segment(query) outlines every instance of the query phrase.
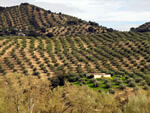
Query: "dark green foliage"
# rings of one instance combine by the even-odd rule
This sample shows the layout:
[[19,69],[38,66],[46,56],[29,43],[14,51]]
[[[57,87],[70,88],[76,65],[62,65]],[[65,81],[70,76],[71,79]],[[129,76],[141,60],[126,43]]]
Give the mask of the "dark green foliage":
[[47,33],[46,36],[51,37],[55,36],[52,34],[54,33]]
[[44,28],[42,28],[40,29],[42,33],[45,33],[46,31],[46,29]]
[[107,91],[111,94],[115,94],[115,90],[114,89],[110,89]]
[[93,33],[97,31],[93,28],[95,27],[90,27],[87,29],[89,30],[87,31]]
[[79,80],[79,77],[77,76],[72,76],[74,77],[69,77],[68,80],[70,82],[75,82]]
[[113,32],[113,30],[114,29],[110,28],[106,30],[109,32]]
[[34,18],[33,17],[30,21],[30,23],[33,27],[34,25],[36,29],[39,28],[38,24]]
[[148,85],[144,85],[143,89],[146,90],[150,89],[149,88],[149,86]]
[[131,87],[136,87],[136,83],[132,81],[130,82],[129,82],[128,86]]
[[0,36],[6,35],[5,34],[2,30],[0,33]]
[[28,36],[36,37],[41,35],[35,31],[29,31]]
[[3,11],[5,8],[6,7],[0,7],[0,11]]
[[12,29],[10,33],[11,34],[16,35],[17,31],[13,29]]
[[94,77],[94,75],[91,75],[86,77],[89,79],[95,78]]
[[51,79],[50,79],[52,87],[54,88],[60,85],[60,80],[57,78],[53,78]]
[[135,28],[133,26],[131,29],[130,27],[130,31],[135,31]]
[[107,82],[109,83],[106,83],[106,88],[111,88],[112,87],[111,83]]
[[101,83],[99,81],[95,81],[93,84],[94,87],[99,87]]
[[35,72],[34,70],[33,75],[38,76],[40,75],[40,73],[36,71]]
[[51,13],[50,9],[49,11],[48,9],[48,13]]
[[116,80],[115,84],[116,82],[116,85],[120,85],[122,82],[122,80]]
[[80,82],[78,83],[85,84],[85,79],[84,78],[80,78],[78,81]]
[[150,75],[146,75],[145,78],[146,81],[149,86],[150,84]]
[[72,21],[67,21],[66,24],[69,25],[77,25],[79,23],[76,21],[70,20]]
[[121,84],[120,83],[119,87],[122,91],[123,90],[127,87],[125,85]]
[[135,77],[135,82],[138,83],[142,81],[143,79],[139,77],[137,77],[136,79]]
[[93,26],[99,26],[99,24],[95,22],[89,21],[89,24]]
[[57,77],[55,77],[51,79],[50,80],[53,88],[57,87],[58,86],[62,86],[66,83],[65,82],[67,76],[61,72],[58,72]]
[[90,79],[89,82],[91,83],[93,83],[97,80],[95,79]]
[[29,5],[29,3],[21,3],[21,5]]

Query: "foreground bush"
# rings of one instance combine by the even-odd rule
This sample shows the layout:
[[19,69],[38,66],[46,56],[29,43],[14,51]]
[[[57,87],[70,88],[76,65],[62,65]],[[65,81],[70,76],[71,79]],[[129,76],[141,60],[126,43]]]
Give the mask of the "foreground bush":
[[150,99],[145,95],[141,95],[141,94],[136,96],[134,95],[135,96],[130,96],[129,99],[128,103],[126,104],[124,109],[124,113],[150,113]]
[[[59,87],[59,86],[53,89],[50,87],[50,83],[47,81],[43,81],[34,76],[26,76],[15,74],[11,74],[3,77],[0,77],[0,113],[150,113],[150,98],[149,100],[150,95],[149,90],[145,93],[136,93],[136,95],[133,93],[124,97],[121,97],[127,100],[123,102],[116,98],[116,92],[115,95],[114,95],[107,93],[108,94],[100,92],[102,93],[97,92],[90,88],[84,85],[82,86],[76,86],[69,83],[65,83],[64,87]],[[115,91],[111,89],[110,89],[110,91]]]

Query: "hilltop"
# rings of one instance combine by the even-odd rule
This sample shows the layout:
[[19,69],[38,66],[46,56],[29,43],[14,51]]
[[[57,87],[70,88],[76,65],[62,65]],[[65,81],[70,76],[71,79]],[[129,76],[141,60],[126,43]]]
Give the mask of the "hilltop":
[[3,35],[3,34],[7,35],[12,34],[16,35],[19,32],[24,33],[27,35],[33,35],[37,36],[37,35],[41,36],[42,35],[57,36],[76,35],[81,34],[88,35],[86,34],[90,34],[103,33],[108,31],[106,30],[111,30],[112,32],[112,29],[107,29],[104,27],[98,25],[97,23],[89,21],[89,22],[79,19],[75,17],[60,13],[56,13],[49,11],[51,10],[46,10],[36,6],[27,3],[23,3],[17,6],[7,7],[0,7],[0,34]]
[[131,31],[142,32],[150,32],[150,22],[146,22],[148,23],[143,24],[136,28],[131,28]]

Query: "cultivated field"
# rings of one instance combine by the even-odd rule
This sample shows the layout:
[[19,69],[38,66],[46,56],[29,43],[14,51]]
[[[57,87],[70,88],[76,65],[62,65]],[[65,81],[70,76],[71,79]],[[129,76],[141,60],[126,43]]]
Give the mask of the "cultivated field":
[[61,70],[65,73],[72,72],[79,73],[100,72],[109,73],[113,75],[127,75],[132,76],[133,74],[141,76],[144,74],[150,74],[150,33],[134,33],[130,32],[128,33],[124,32],[122,33],[118,32],[114,33],[107,33],[96,35],[83,36],[75,37],[63,37],[43,38],[39,37],[35,38],[27,37],[0,37],[0,74],[3,75],[7,73],[17,72],[19,73],[30,74],[35,75],[41,78],[46,79],[44,78],[55,76],[57,71]]

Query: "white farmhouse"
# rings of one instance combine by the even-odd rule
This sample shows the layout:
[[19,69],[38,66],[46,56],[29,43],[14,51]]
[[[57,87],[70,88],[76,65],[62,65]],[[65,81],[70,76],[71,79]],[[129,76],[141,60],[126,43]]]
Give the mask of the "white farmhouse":
[[89,73],[86,75],[87,77],[93,75],[95,79],[104,77],[105,78],[110,78],[112,76],[110,74],[102,73]]

